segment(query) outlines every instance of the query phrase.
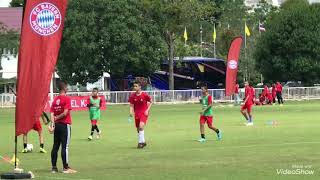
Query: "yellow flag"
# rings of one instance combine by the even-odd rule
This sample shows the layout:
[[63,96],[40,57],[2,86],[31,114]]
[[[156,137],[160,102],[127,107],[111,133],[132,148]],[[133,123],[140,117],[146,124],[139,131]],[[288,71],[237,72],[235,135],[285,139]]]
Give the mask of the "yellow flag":
[[246,24],[245,22],[245,32],[246,36],[250,36],[251,34],[249,29],[247,25]]
[[200,72],[204,72],[204,65],[200,64],[197,63],[198,69],[199,67]]
[[185,43],[188,39],[188,37],[186,27],[185,28],[184,33],[183,38],[184,36]]
[[216,31],[215,24],[214,26],[213,39],[214,44],[216,41],[216,35],[217,37]]

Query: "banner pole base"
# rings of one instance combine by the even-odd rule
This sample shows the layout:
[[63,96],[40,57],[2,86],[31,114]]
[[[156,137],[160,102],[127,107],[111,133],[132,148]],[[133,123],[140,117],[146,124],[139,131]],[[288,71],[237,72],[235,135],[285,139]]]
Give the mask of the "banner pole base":
[[1,179],[31,179],[32,177],[30,173],[3,173],[5,174],[1,174]]

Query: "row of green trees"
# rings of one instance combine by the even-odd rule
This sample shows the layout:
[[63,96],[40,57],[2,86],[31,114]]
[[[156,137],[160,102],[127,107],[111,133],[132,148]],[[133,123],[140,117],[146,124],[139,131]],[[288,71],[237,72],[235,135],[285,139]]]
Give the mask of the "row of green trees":
[[[319,61],[320,41],[319,37],[320,29],[320,10],[319,5],[309,5],[306,0],[289,0],[280,8],[271,7],[265,0],[261,0],[257,7],[253,10],[248,9],[241,0],[143,0],[139,1],[133,0],[69,0],[64,32],[57,69],[60,76],[70,82],[84,84],[88,82],[95,82],[104,72],[108,72],[114,77],[122,77],[126,74],[141,76],[147,76],[159,69],[161,62],[165,59],[169,59],[170,83],[170,89],[174,88],[173,75],[173,57],[196,56],[200,55],[214,57],[212,36],[214,23],[217,31],[216,48],[218,57],[226,59],[229,46],[232,39],[237,36],[244,35],[244,23],[246,22],[251,32],[251,36],[247,37],[247,47],[242,49],[240,60],[239,81],[246,79],[258,84],[262,75],[267,82],[279,80],[281,81],[294,80],[311,84],[319,81],[320,69]],[[267,32],[258,32],[259,22],[263,22]],[[186,26],[188,34],[187,47],[184,43],[183,33]],[[13,0],[11,6],[21,6],[22,0]],[[202,27],[202,36],[204,47],[200,47],[200,27]]]
[[275,80],[285,81],[290,80],[301,81],[308,85],[320,82],[320,8],[320,4],[309,5],[308,1],[300,0],[290,0],[285,3],[279,12],[271,15],[268,20],[266,25],[267,31],[257,41],[253,57],[256,61],[256,69],[263,74],[266,80],[270,81]]

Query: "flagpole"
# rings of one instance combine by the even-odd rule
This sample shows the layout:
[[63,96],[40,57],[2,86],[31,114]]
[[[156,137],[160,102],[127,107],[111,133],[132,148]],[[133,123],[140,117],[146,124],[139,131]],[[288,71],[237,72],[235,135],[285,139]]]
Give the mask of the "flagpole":
[[214,41],[214,58],[216,58],[216,43]]
[[[258,31],[259,29],[259,35],[261,38],[261,30],[260,29],[261,23],[259,18]],[[261,73],[261,82],[263,85],[264,78],[263,80],[263,75]]]
[[202,25],[201,23],[200,30],[200,54],[202,58]]
[[[216,37],[214,37],[214,58],[216,58]],[[214,34],[215,32],[214,36],[216,36],[216,31],[215,22],[214,25]]]
[[[17,135],[16,130],[17,132],[16,122],[16,118],[15,121],[15,140],[14,138],[15,147],[14,158],[13,158],[15,162],[14,163],[14,168],[13,173],[8,173],[0,174],[1,175],[0,178],[3,179],[31,179],[31,174],[29,173],[23,173],[23,170],[18,168],[17,159]],[[27,0],[24,0],[22,15],[22,23],[20,24],[23,24],[23,22],[25,11]],[[17,110],[17,105],[15,108],[15,114]],[[22,27],[21,30],[22,32]],[[21,35],[20,38],[21,40]],[[16,97],[18,98],[17,95]]]
[[53,92],[54,94],[53,89],[53,81],[55,76],[55,72],[54,70],[52,77],[51,76],[50,89],[50,105],[53,101]]
[[[14,164],[15,168],[14,168],[16,171],[17,167],[17,134],[16,136],[17,132],[16,121],[15,119],[15,146],[14,161],[15,161]],[[20,32],[22,35],[22,28],[24,20],[24,16],[26,7],[27,0],[23,0],[23,4],[24,2],[23,7],[22,17],[21,28],[21,32]],[[15,109],[15,113],[17,110],[17,106]],[[21,41],[21,37],[20,35],[20,39]],[[16,97],[17,98],[18,98],[17,94]]]
[[[245,39],[245,45],[244,52],[246,65],[246,69],[245,72],[246,70],[245,77],[246,81],[248,81],[248,65],[246,52],[247,44],[246,30],[244,31]],[[245,20],[245,29],[247,27],[246,22]]]

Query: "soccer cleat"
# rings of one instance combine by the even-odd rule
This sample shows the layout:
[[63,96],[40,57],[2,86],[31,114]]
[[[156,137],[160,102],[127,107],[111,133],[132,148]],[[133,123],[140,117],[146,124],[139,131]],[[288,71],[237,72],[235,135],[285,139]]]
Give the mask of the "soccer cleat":
[[148,145],[145,143],[138,143],[138,144],[137,148],[140,149],[142,149],[146,146]]
[[90,139],[90,141],[94,138],[90,135],[88,138],[89,141]]
[[202,143],[206,141],[206,139],[204,138],[202,138],[197,141],[201,143]]
[[77,173],[77,171],[70,168],[65,169],[64,167],[63,172],[63,173],[68,174]]
[[22,151],[22,153],[28,153],[29,152],[27,148],[24,148]]
[[47,153],[47,152],[44,148],[40,148],[40,153]]
[[220,129],[218,134],[217,132],[217,139],[220,140],[222,139],[222,131]]
[[57,167],[52,167],[51,173],[58,173],[58,171]]
[[97,134],[96,138],[99,139],[101,138],[101,129]]
[[245,124],[247,125],[245,126],[253,126],[253,122],[249,122]]

